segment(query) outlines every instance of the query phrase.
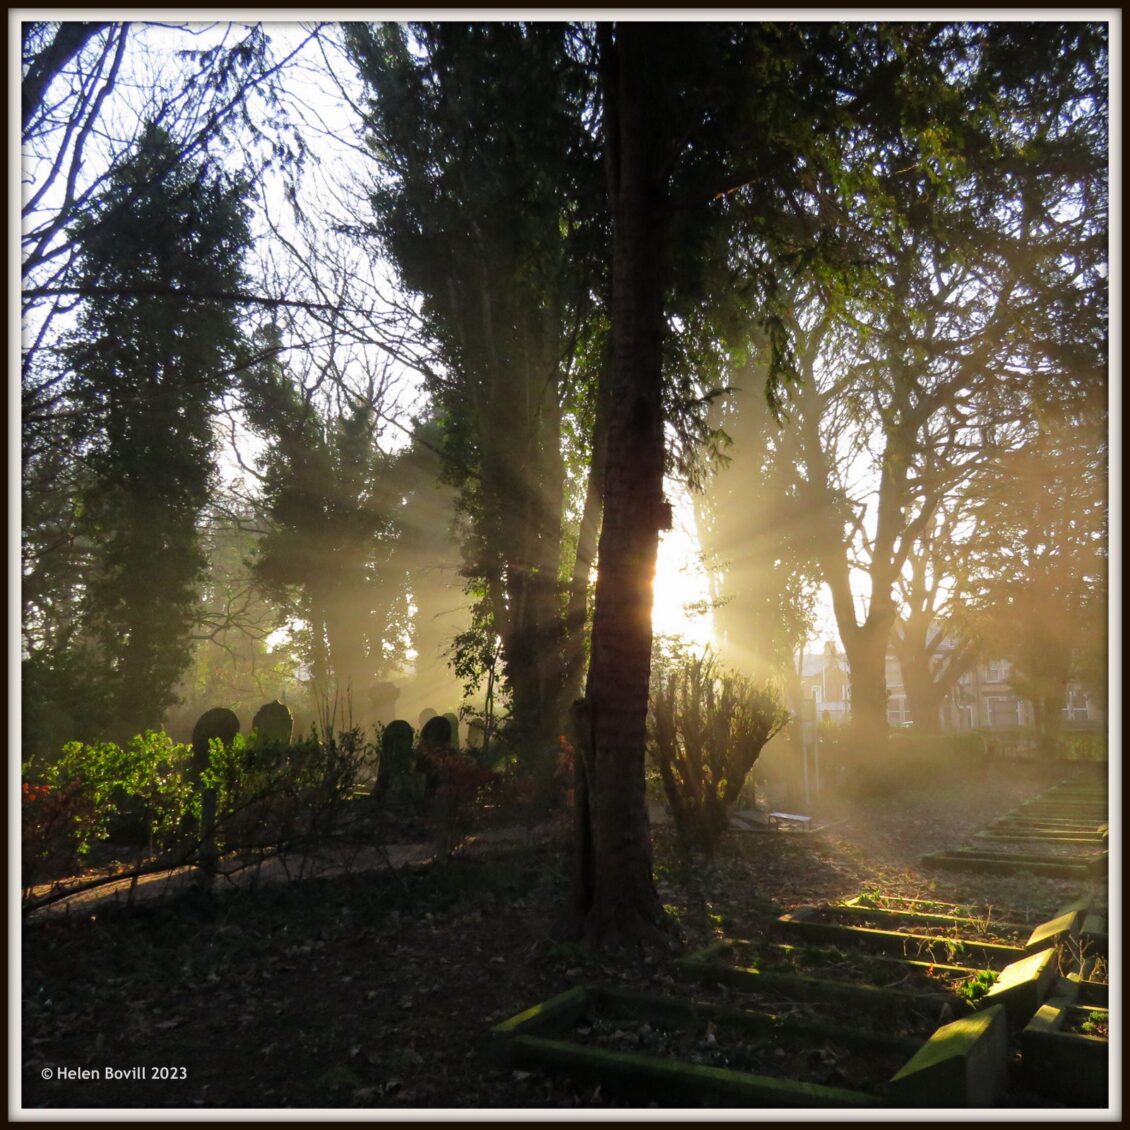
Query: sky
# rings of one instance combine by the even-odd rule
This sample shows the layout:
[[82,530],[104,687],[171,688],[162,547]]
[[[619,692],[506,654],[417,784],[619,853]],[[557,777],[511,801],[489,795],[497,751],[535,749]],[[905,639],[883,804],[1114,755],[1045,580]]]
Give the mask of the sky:
[[[335,199],[365,170],[346,125],[356,119],[337,92],[325,82],[320,51],[314,44],[306,50],[300,65],[291,69],[288,83],[297,103],[305,108],[306,129],[313,131],[316,146],[328,159],[307,174],[305,190],[312,198]],[[697,550],[692,511],[682,492],[669,482],[668,493],[676,505],[675,526],[661,541],[655,625],[658,632],[680,631],[695,643],[707,643],[711,637],[709,616],[689,620],[682,614],[682,605],[706,598],[706,581],[697,567]],[[108,120],[126,122],[137,107],[130,104],[129,80],[142,80],[146,73],[179,65],[171,53],[184,43],[184,33],[147,28],[144,33],[150,52],[128,56],[133,71],[107,106]],[[297,46],[305,34],[297,19],[368,15],[358,11],[287,11],[284,20],[265,19],[263,10],[242,12],[236,9],[223,12],[225,19],[248,17],[265,22],[273,40],[285,51]],[[269,176],[261,183],[263,201],[285,231],[293,231],[277,177]],[[819,641],[837,638],[829,602],[825,599],[819,604],[813,638]],[[154,19],[177,20],[202,16],[214,23],[216,10],[154,9],[142,12]],[[405,416],[418,400],[419,380],[410,370],[403,370],[400,403]],[[1120,100],[1112,97],[1112,134],[1116,144],[1112,152],[1112,189],[1117,187]],[[442,13],[406,9],[379,13],[384,18],[418,18]],[[1112,10],[1073,11],[1073,18],[1109,18]],[[215,22],[213,29],[195,38],[197,48],[220,33],[224,25]],[[18,35],[8,40],[15,66],[10,66],[10,75],[18,75]],[[390,427],[383,441],[393,446],[404,440],[404,433]],[[1117,443],[1112,458],[1112,481],[1117,485],[1120,453]],[[1121,275],[1116,268],[1112,273],[1112,299],[1117,303]],[[810,9],[809,16],[842,18],[844,13]],[[579,12],[537,12],[548,18],[575,17]],[[10,19],[23,15],[32,18],[53,14],[30,10],[10,14]],[[475,12],[476,18],[514,14],[486,9]],[[1113,327],[1112,356],[1120,356],[1117,324]],[[1119,248],[1117,218],[1112,233],[1112,247]],[[697,18],[701,13],[672,12],[678,18]],[[1120,512],[1120,498],[1111,498],[1116,521]],[[977,14],[1010,18],[1010,13],[984,11]],[[348,67],[334,67],[336,75],[343,78],[349,74]],[[136,11],[110,11],[108,15],[136,16]],[[1112,397],[1120,396],[1119,381],[1112,380]],[[758,10],[759,19],[781,13]],[[1111,67],[1117,85],[1120,78],[1118,66]],[[1112,404],[1112,419],[1118,422],[1117,404]],[[15,115],[16,98],[10,99],[10,113]],[[229,456],[224,464],[234,472],[234,462]],[[1041,18],[1040,13],[1026,13],[1024,18]],[[376,280],[387,287],[387,276]]]

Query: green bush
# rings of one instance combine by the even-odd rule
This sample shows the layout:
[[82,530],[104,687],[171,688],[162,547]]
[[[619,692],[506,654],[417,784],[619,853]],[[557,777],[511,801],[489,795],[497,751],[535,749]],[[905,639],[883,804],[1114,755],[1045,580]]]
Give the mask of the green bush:
[[710,855],[728,822],[728,815],[764,745],[789,721],[778,691],[773,686],[756,687],[750,680],[723,669],[709,650],[700,657],[685,657],[653,679],[649,716],[649,753],[659,772],[681,845],[687,850],[703,850]]
[[365,741],[359,728],[322,737],[316,735],[288,744],[258,744],[238,733],[228,748],[217,738],[209,746],[209,763],[200,776],[200,789],[215,791],[215,824],[217,847],[222,851],[262,849],[299,840],[311,841],[327,834],[343,802],[351,796],[366,767],[377,756],[373,744]]
[[135,737],[123,748],[111,742],[85,744],[73,742],[64,747],[62,758],[49,769],[46,776],[48,784],[78,780],[90,800],[92,809],[91,817],[78,830],[79,856],[85,855],[93,844],[107,837],[110,819],[132,801],[136,801],[142,812],[148,840],[158,850],[167,845],[194,804],[194,791],[188,777],[192,751],[188,746],[176,743],[163,731],[148,731]]
[[355,730],[289,744],[262,745],[238,735],[228,748],[217,739],[210,744],[208,765],[197,774],[190,747],[176,743],[163,731],[150,731],[134,737],[124,748],[111,742],[67,743],[60,757],[34,781],[26,765],[22,809],[23,880],[25,890],[37,883],[75,872],[85,861],[93,847],[107,838],[115,820],[127,815],[141,821],[141,854],[172,864],[198,862],[207,829],[201,827],[206,793],[214,795],[214,840],[218,850],[262,849],[301,839],[308,842],[328,833],[343,802],[351,796],[364,764],[376,755],[372,746]]
[[23,830],[23,864],[25,889],[37,881],[58,877],[81,866],[94,846],[107,838],[114,817],[125,811],[135,811],[143,823],[145,844],[150,852],[164,852],[176,846],[185,819],[197,810],[199,801],[188,775],[192,750],[175,742],[161,730],[135,736],[125,748],[110,742],[65,744],[60,757],[43,772],[41,781],[24,781]]
[[1059,737],[1059,756],[1067,760],[1105,762],[1109,759],[1108,746],[1108,736],[1105,730],[1063,730]]

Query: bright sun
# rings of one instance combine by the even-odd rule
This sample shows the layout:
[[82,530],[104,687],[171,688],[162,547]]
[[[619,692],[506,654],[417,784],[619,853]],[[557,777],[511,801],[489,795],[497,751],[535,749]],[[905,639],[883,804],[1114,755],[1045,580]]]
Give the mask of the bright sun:
[[699,560],[697,540],[688,522],[680,520],[680,507],[676,507],[675,528],[661,534],[658,552],[656,577],[654,583],[653,631],[657,634],[679,636],[688,644],[698,648],[714,644],[713,617],[711,611],[689,612],[686,606],[709,601],[709,590],[706,577]]

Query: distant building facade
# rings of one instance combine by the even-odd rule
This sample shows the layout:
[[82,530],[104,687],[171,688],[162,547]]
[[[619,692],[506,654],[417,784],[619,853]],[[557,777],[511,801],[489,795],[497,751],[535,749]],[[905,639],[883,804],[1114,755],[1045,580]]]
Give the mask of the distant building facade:
[[[992,659],[980,663],[963,675],[947,695],[940,710],[940,724],[944,731],[1025,729],[1034,725],[1034,712],[1030,702],[1016,694],[1008,682],[1012,667],[1006,659]],[[844,723],[850,716],[850,674],[845,657],[837,652],[833,643],[829,642],[822,653],[802,655],[800,681],[803,697],[816,703],[815,713],[818,721]],[[1073,684],[1068,687],[1061,723],[1064,728],[1097,729],[1105,725],[1105,713],[1082,687]],[[897,728],[914,723],[898,660],[889,652],[886,659],[887,715],[889,726]]]
[[849,716],[850,688],[850,676],[844,657],[836,652],[835,645],[829,640],[822,654],[803,654],[801,663],[800,680],[803,698],[815,702],[815,717],[818,722],[844,723]]

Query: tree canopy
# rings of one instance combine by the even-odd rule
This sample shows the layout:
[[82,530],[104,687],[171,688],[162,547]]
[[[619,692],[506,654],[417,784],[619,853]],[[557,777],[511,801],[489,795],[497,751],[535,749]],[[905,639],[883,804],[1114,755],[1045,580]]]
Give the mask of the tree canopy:
[[662,913],[652,880],[644,780],[657,544],[672,522],[669,483],[691,487],[724,651],[746,676],[794,675],[818,599],[829,604],[850,670],[854,740],[881,753],[887,730],[886,655],[897,653],[915,713],[932,720],[954,681],[988,646],[1004,650],[1050,750],[1068,682],[1101,683],[1107,581],[1109,27],[1098,21],[492,21],[280,26],[33,22],[23,25],[23,649],[25,742],[45,752],[70,737],[125,737],[174,716],[177,697],[217,685],[199,644],[226,641],[240,688],[262,685],[247,670],[267,662],[273,693],[346,702],[368,723],[392,701],[423,707],[483,712],[485,684],[509,716],[508,754],[550,803],[564,747],[576,748],[574,931],[596,942],[661,934]]

